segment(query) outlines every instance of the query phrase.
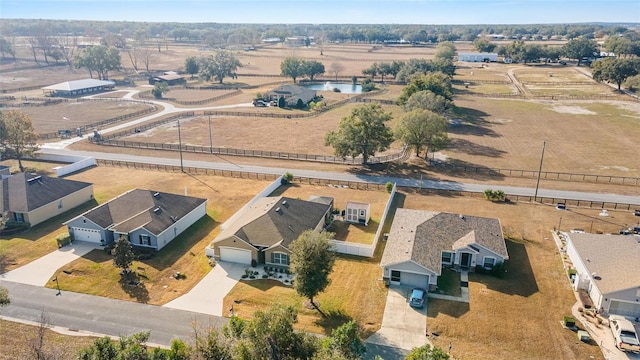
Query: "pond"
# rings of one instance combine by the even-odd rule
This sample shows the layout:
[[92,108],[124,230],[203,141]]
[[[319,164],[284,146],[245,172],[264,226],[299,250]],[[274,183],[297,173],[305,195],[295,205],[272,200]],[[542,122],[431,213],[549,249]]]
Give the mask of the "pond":
[[362,93],[362,86],[358,84],[354,85],[353,84],[339,83],[326,82],[324,83],[316,84],[302,85],[304,87],[311,90],[320,91],[331,91],[335,88],[339,89],[341,93],[348,93],[346,94],[356,93],[357,94]]

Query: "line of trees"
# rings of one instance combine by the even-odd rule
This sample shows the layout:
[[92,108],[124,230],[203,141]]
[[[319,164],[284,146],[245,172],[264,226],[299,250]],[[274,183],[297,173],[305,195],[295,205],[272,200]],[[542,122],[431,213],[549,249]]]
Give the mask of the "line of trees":
[[[313,60],[304,60],[294,56],[288,56],[281,63],[281,76],[286,77],[291,77],[294,83],[295,83],[297,79],[303,76],[308,76],[311,81],[313,81],[315,76],[320,75],[325,73],[325,67],[321,62]],[[332,71],[338,73],[342,70],[338,67],[334,66]]]

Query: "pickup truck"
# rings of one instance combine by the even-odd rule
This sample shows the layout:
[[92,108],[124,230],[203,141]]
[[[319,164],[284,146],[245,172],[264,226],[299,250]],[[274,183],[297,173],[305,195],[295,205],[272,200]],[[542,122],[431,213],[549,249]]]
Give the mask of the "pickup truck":
[[613,334],[615,342],[617,348],[623,351],[629,351],[637,353],[640,353],[640,341],[635,330],[633,323],[625,318],[624,317],[612,315],[609,320],[611,330]]

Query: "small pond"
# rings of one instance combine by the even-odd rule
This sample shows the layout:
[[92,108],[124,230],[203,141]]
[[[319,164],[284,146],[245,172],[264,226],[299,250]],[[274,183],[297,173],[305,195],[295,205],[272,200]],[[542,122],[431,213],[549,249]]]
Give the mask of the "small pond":
[[335,88],[339,89],[341,93],[348,93],[346,94],[356,93],[357,94],[362,93],[362,86],[358,84],[354,85],[353,84],[339,83],[326,82],[324,83],[315,84],[301,85],[304,87],[311,90],[320,91],[331,91]]

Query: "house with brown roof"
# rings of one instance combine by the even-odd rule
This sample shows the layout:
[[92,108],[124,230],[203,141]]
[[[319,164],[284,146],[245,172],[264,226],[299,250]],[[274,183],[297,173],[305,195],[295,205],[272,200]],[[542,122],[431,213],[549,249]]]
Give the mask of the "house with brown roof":
[[640,318],[640,237],[631,235],[606,235],[582,233],[570,233],[565,235],[567,253],[577,273],[572,278],[572,283],[575,290],[584,289],[589,295],[596,310],[632,318]]
[[488,270],[508,259],[508,255],[499,219],[479,217],[449,213],[404,209],[397,209],[380,264],[383,269],[383,278],[391,284],[423,288],[427,289],[435,287],[443,267],[448,266],[472,270],[479,266]]
[[271,101],[278,101],[280,104],[280,99],[284,99],[285,107],[297,107],[299,100],[305,106],[316,98],[317,92],[297,85],[289,84],[284,84],[264,94],[265,98]]
[[259,264],[264,264],[287,267],[289,263],[290,251],[288,246],[306,230],[322,231],[331,220],[331,211],[333,207],[333,198],[318,196],[313,196],[306,200],[297,199],[281,196],[260,198],[217,236],[212,243],[215,258],[219,260],[246,264],[250,264],[254,261]]
[[93,185],[89,183],[28,173],[18,173],[18,174],[2,177],[2,191],[0,191],[0,216],[7,216],[9,220],[24,223],[28,223],[33,226],[65,212],[93,199]]
[[133,189],[64,223],[67,227],[74,240],[86,241],[106,245],[122,237],[127,238],[134,246],[139,247],[160,250],[198,220],[206,215],[206,199],[141,189]]

